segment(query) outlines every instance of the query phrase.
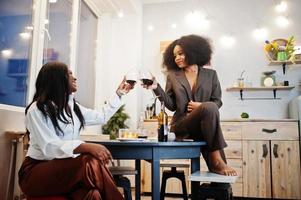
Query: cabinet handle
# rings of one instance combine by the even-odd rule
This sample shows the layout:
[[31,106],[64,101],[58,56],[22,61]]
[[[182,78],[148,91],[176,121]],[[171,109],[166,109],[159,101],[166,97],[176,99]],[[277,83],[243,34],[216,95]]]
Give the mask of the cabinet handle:
[[273,149],[273,153],[275,158],[278,158],[278,144],[274,144]]
[[268,129],[264,128],[263,127],[262,132],[271,133],[273,133],[277,132],[277,129]]
[[268,153],[267,145],[265,144],[262,145],[263,149],[263,153],[262,157],[265,158],[266,158],[266,157]]

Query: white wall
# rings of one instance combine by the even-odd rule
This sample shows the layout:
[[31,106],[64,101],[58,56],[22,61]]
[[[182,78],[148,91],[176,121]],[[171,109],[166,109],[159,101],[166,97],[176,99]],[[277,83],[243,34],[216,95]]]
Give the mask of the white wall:
[[[101,37],[100,42],[101,46],[100,59],[100,65],[97,69],[97,77],[96,96],[97,100],[96,107],[99,108],[107,98],[115,92],[118,86],[121,82],[125,74],[132,68],[141,66],[141,57],[142,33],[141,34],[142,21],[141,4],[140,9],[136,14],[125,15],[124,18],[117,18],[116,16],[104,15],[101,17],[100,26]],[[130,120],[126,121],[128,125],[133,128],[137,126],[138,112],[139,114],[138,108],[141,101],[138,100],[140,95],[139,87],[135,87],[130,93],[122,97],[125,104],[125,110],[130,116]]]
[[[287,1],[288,5],[288,16],[292,23],[286,28],[280,28],[273,22],[277,15],[274,9],[276,1],[268,0],[255,0],[251,1],[243,0],[229,0],[225,1],[211,0],[194,1],[190,0],[185,1],[154,4],[148,4],[143,6],[143,44],[142,65],[151,69],[154,74],[158,77],[160,83],[165,86],[164,76],[162,75],[160,66],[162,57],[159,51],[159,42],[163,40],[173,40],[183,35],[194,33],[208,37],[212,40],[214,48],[214,52],[212,64],[214,69],[217,70],[222,88],[224,104],[221,110],[221,119],[239,118],[241,112],[248,112],[251,118],[288,118],[287,105],[290,100],[299,94],[298,87],[298,83],[301,79],[301,66],[291,67],[284,76],[281,67],[267,67],[268,62],[263,51],[263,41],[256,41],[251,32],[258,26],[266,26],[269,31],[269,35],[267,39],[286,38],[294,34],[298,43],[301,44],[301,14],[299,10],[301,7],[301,1],[297,0],[293,0]],[[282,100],[250,100],[240,101],[238,92],[226,92],[226,88],[231,86],[243,70],[247,70],[245,74],[254,86],[259,86],[262,73],[264,71],[277,70],[276,74],[278,81],[289,80],[290,84],[297,86],[293,91],[281,91],[276,93]],[[209,19],[211,23],[210,28],[206,31],[195,31],[188,27],[185,22],[185,15],[194,9],[203,11],[209,15]],[[220,45],[219,40],[222,35],[231,33],[236,39],[236,45],[230,49],[225,49]],[[243,96],[273,97],[271,90],[266,92],[245,92]],[[150,103],[151,93],[146,91],[143,95],[143,109],[145,104]],[[151,23],[154,27],[154,31],[148,31],[147,27]],[[177,23],[177,29],[170,28],[171,23]]]

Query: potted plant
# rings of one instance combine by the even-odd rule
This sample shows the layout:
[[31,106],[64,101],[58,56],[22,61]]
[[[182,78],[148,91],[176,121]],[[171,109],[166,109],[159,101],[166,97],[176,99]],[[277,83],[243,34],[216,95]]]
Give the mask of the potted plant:
[[125,128],[129,128],[128,127],[125,123],[126,120],[129,119],[129,115],[128,114],[124,112],[124,106],[126,105],[122,105],[118,110],[110,119],[106,124],[102,126],[102,130],[103,134],[107,134],[110,135],[110,139],[115,139],[117,138],[119,129]]
[[271,42],[267,41],[265,41],[264,49],[269,59],[273,61],[291,61],[293,64],[295,60],[294,51],[294,44],[295,40],[294,36],[292,36],[287,39],[289,40],[283,39],[276,39]]

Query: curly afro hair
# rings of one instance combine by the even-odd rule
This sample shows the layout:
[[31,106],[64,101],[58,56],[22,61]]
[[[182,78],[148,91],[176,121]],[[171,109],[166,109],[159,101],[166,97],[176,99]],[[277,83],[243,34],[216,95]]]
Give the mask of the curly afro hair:
[[174,54],[173,51],[176,45],[180,45],[183,50],[185,55],[185,62],[189,65],[196,64],[201,67],[209,63],[211,58],[212,52],[212,48],[209,39],[196,35],[186,35],[188,36],[183,36],[180,38],[172,42],[167,48],[164,54],[163,59],[163,63],[164,67],[167,67],[167,70],[178,70],[180,69],[175,62]]

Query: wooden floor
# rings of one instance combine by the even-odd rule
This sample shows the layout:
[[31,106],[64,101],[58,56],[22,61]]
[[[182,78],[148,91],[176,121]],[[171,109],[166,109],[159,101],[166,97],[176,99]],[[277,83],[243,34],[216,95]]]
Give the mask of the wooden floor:
[[[183,200],[183,198],[176,198],[166,197],[165,200]],[[141,200],[151,200],[151,197],[149,196],[141,196]],[[133,199],[135,199],[134,197]]]

